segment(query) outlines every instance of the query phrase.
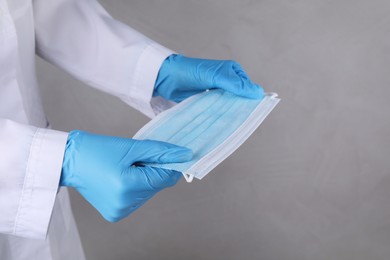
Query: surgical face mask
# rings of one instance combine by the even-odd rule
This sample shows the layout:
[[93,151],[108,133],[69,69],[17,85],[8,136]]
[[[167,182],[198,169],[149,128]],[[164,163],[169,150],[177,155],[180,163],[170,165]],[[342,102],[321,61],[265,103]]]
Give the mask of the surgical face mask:
[[193,153],[193,160],[183,163],[155,164],[146,164],[155,167],[174,170],[182,172],[187,182],[191,182],[193,178],[201,179],[220,163],[236,150],[259,126],[276,105],[279,101],[277,94],[271,93],[266,94],[262,100],[256,100],[243,98],[222,90],[211,90],[191,97],[185,100],[174,107],[161,113],[142,128],[138,132],[134,137],[136,139],[149,139],[163,141],[186,147],[192,149]]

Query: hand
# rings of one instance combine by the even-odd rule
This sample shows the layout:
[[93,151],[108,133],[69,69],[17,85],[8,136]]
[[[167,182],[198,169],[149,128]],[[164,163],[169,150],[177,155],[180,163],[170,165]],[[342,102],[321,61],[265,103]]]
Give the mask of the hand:
[[132,213],[158,192],[168,187],[175,185],[181,176],[180,172],[145,166],[141,166],[140,163],[163,163],[184,162],[192,159],[192,150],[163,142],[147,140],[138,140],[92,134],[76,130],[69,133],[63,164],[60,185],[73,187],[90,203],[98,210],[105,219],[111,222],[116,222]]
[[264,93],[263,89],[258,85],[252,82],[238,63],[233,61],[215,60],[210,60],[190,58],[180,55],[173,54],[164,61],[161,67],[155,84],[154,93],[155,96],[161,96],[172,101],[179,102],[190,96],[204,91],[207,89],[213,89],[217,88],[226,90],[240,96],[255,99],[259,99],[263,97]]

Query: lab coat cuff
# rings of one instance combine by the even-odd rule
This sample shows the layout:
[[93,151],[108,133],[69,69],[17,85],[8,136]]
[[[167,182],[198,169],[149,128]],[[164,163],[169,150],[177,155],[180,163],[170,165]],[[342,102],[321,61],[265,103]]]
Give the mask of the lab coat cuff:
[[37,129],[32,141],[23,187],[14,227],[14,235],[27,237],[44,239],[46,236],[54,204],[58,188],[62,165],[68,133],[47,129]]
[[171,107],[173,102],[171,102],[160,97],[156,98],[152,98],[155,84],[159,70],[164,60],[174,52],[156,43],[150,43],[144,50],[138,60],[133,83],[136,88],[131,88],[132,105],[141,111],[146,115],[151,118],[166,108]]

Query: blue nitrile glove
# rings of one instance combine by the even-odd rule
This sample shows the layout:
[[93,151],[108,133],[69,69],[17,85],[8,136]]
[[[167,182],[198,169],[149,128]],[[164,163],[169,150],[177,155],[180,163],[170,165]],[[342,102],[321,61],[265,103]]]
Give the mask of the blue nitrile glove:
[[139,140],[99,135],[76,130],[70,133],[67,141],[62,170],[60,185],[73,187],[90,203],[98,210],[105,219],[111,222],[118,221],[132,213],[158,192],[168,187],[175,185],[181,176],[180,172],[140,165],[142,162],[159,163],[184,162],[192,159],[192,150],[163,142],[148,140]]
[[154,89],[154,96],[161,96],[171,101],[179,102],[192,95],[202,92],[207,89],[223,89],[239,96],[255,99],[259,99],[263,97],[264,93],[263,89],[258,85],[252,82],[240,65],[236,62],[227,60],[211,60],[191,58],[180,55],[172,54],[165,60],[160,68]]

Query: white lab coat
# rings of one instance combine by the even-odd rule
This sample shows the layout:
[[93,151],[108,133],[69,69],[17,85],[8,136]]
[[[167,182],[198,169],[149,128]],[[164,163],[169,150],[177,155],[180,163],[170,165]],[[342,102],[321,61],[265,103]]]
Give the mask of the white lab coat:
[[47,259],[84,259],[79,237],[72,214],[66,189],[58,187],[67,133],[48,129],[48,124],[42,108],[35,72],[34,56],[36,52],[39,56],[63,69],[91,86],[118,97],[133,107],[151,117],[160,110],[165,109],[169,104],[163,100],[152,100],[153,87],[159,69],[164,59],[172,52],[111,17],[95,0],[0,0],[0,260]]

